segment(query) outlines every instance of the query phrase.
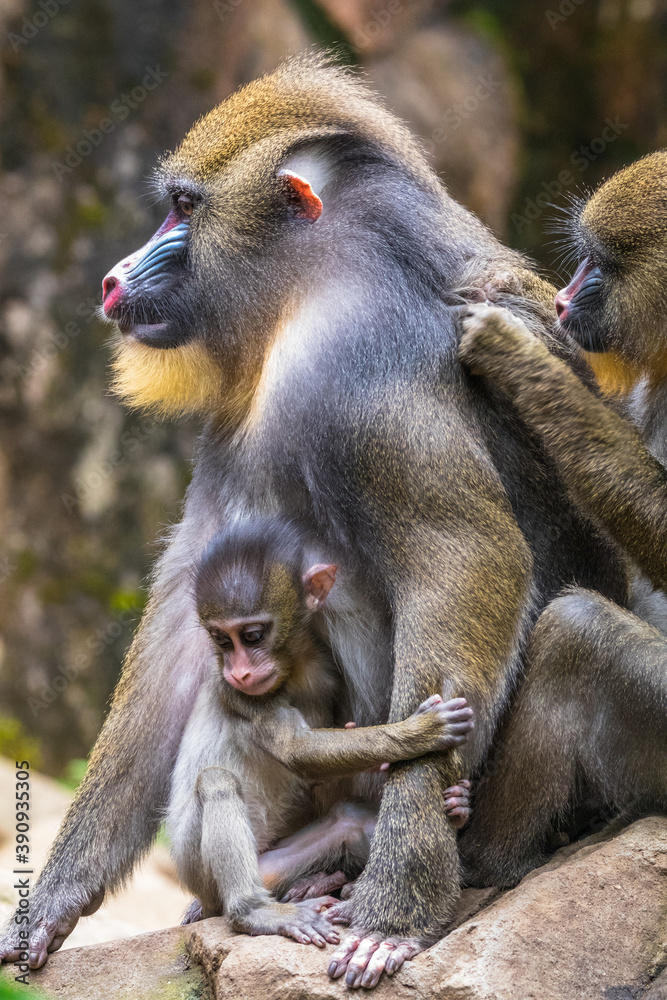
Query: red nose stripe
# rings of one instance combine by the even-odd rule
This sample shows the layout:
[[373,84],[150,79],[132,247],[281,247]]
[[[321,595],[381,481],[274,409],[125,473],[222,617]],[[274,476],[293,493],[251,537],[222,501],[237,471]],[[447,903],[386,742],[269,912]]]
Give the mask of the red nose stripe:
[[106,277],[103,283],[103,309],[106,315],[110,313],[122,297],[122,287],[116,278],[112,277]]
[[555,306],[559,319],[564,320],[567,314],[567,309],[570,303],[587,277],[592,265],[588,258],[584,258],[575,273],[569,284],[563,289],[558,292],[555,298]]

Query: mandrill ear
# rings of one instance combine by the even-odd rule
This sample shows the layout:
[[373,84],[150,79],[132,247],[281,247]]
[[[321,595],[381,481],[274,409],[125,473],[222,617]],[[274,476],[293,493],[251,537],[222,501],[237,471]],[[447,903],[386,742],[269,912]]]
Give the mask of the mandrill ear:
[[303,583],[306,596],[306,606],[313,611],[320,608],[324,603],[334,583],[338,566],[331,564],[317,564],[308,569],[303,577]]
[[296,218],[312,223],[318,219],[322,211],[322,201],[314,191],[309,181],[299,174],[288,168],[282,168],[278,173],[278,177],[286,190],[290,206]]

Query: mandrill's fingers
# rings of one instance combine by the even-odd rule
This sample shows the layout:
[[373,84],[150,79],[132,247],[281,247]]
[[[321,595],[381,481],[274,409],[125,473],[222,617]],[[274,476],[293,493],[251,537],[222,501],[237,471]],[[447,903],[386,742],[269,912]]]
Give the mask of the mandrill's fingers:
[[340,900],[330,895],[321,895],[323,896],[308,899],[307,901],[303,901],[300,905],[314,909],[316,912],[321,913],[328,912],[331,907],[339,904]]
[[38,884],[32,903],[31,922],[27,946],[19,947],[17,942],[18,930],[14,915],[0,933],[0,961],[18,961],[27,949],[28,955],[28,964],[31,969],[41,968],[47,960],[48,954],[58,950],[75,927],[82,913],[90,914],[98,909],[104,897],[104,891],[100,890],[92,895],[78,886],[69,888],[68,896],[41,891]]
[[181,922],[181,925],[185,925],[200,921],[203,917],[202,904],[196,897],[189,905],[185,913]]
[[416,940],[407,939],[396,945],[386,961],[385,968],[388,975],[392,975],[402,966],[404,962],[411,959],[424,950],[424,946]]
[[352,905],[350,899],[346,900],[336,900],[336,903],[327,910],[327,918],[332,924],[349,926],[352,916]]
[[390,939],[381,942],[379,947],[371,957],[359,981],[359,985],[366,989],[374,988],[378,983],[383,971],[389,972],[389,962],[392,962],[392,972],[399,968],[405,960],[403,946],[398,944],[396,940]]
[[459,344],[459,359],[473,374],[493,376],[497,364],[504,366],[521,347],[540,352],[546,349],[521,321],[507,309],[484,305],[471,305],[465,312],[462,322],[464,332]]
[[360,987],[365,972],[372,957],[379,948],[382,940],[381,935],[369,935],[361,939],[353,955],[349,958],[345,981],[347,988],[356,989]]
[[[56,926],[52,923],[46,923],[33,929],[30,936],[29,953],[29,963],[30,969],[35,970],[41,968],[47,960],[48,954],[51,950],[57,950],[65,939],[68,933],[56,935]],[[51,947],[57,942],[59,942],[55,948]]]
[[299,879],[287,892],[281,899],[281,902],[295,902],[314,898],[328,894],[339,889],[348,883],[349,879],[342,870],[331,874],[321,872]]
[[466,699],[462,697],[453,698],[445,702],[440,695],[435,694],[428,698],[418,707],[412,716],[428,715],[436,719],[441,726],[441,734],[433,749],[448,749],[466,742],[468,736],[475,726],[473,709],[468,705]]

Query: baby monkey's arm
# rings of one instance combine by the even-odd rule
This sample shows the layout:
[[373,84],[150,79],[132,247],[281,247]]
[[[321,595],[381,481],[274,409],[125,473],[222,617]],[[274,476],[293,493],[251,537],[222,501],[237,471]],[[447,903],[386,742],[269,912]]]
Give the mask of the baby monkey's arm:
[[474,727],[473,712],[464,698],[455,698],[446,702],[438,695],[433,695],[419,706],[415,713],[402,722],[376,726],[350,729],[308,729],[297,709],[281,708],[266,721],[258,720],[255,739],[268,752],[292,771],[305,778],[314,780],[357,773],[383,763],[407,760],[461,745]]

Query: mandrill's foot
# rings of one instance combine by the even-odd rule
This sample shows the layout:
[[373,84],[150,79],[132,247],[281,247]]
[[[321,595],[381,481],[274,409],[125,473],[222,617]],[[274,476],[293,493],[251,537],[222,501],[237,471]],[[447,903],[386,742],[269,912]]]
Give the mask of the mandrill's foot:
[[338,871],[332,874],[320,872],[301,878],[282,897],[281,902],[295,902],[327,895],[346,885],[351,881],[343,871]]
[[459,829],[463,828],[468,821],[471,815],[470,796],[470,781],[467,779],[461,779],[457,785],[447,788],[444,793],[444,798],[445,812],[455,828]]
[[374,988],[378,983],[384,970],[391,976],[407,961],[429,946],[415,939],[401,939],[397,937],[384,938],[378,934],[366,934],[363,930],[353,929],[332,956],[328,971],[329,976],[333,979],[341,978],[344,974],[347,987],[354,989],[361,987],[368,989]]
[[250,912],[231,917],[231,923],[235,930],[252,935],[266,935],[279,934],[293,939],[304,944],[312,944],[323,948],[327,943],[338,944],[341,936],[322,912],[339,901],[329,895],[320,898],[297,903],[285,903],[271,902],[256,906]]

